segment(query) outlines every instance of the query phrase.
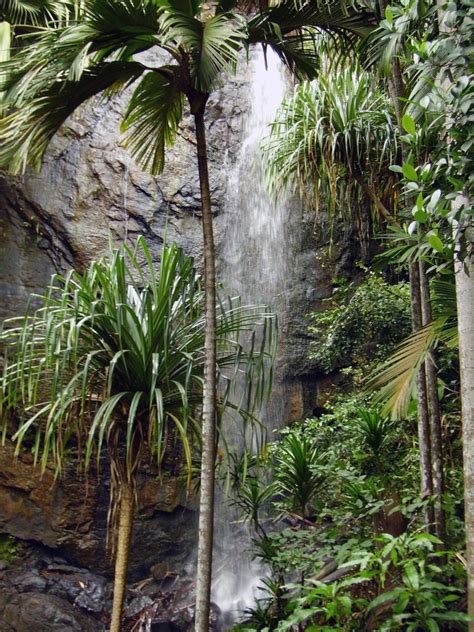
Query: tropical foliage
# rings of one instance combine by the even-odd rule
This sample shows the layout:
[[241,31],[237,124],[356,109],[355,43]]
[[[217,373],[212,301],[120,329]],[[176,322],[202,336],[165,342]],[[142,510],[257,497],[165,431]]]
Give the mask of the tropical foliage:
[[[140,239],[135,249],[114,250],[109,258],[93,262],[84,273],[73,271],[65,277],[56,275],[42,300],[43,305],[25,317],[6,321],[2,340],[7,343],[2,384],[3,412],[23,411],[14,438],[19,451],[25,438],[32,438],[35,457],[44,468],[53,463],[59,475],[71,441],[86,435],[85,466],[89,465],[92,455],[99,459],[105,441],[124,448],[125,461],[130,472],[135,459],[134,443],[143,441],[159,465],[163,461],[167,435],[172,431],[183,446],[187,468],[191,470],[190,438],[199,439],[199,419],[195,411],[202,391],[204,326],[202,315],[202,289],[191,260],[175,244],[163,247],[158,275],[144,241]],[[228,404],[233,381],[227,375],[235,375],[241,364],[248,367],[242,373],[255,401],[261,400],[269,386],[264,372],[256,370],[265,366],[255,351],[246,351],[239,341],[239,334],[250,331],[261,322],[264,354],[271,354],[273,316],[262,308],[241,305],[236,300],[220,304],[217,329],[219,341],[218,369],[224,385],[222,405]],[[252,410],[237,409],[244,415]]]
[[288,186],[309,196],[318,207],[321,198],[327,208],[350,215],[357,208],[365,206],[364,199],[368,197],[378,215],[387,218],[393,210],[394,204],[392,191],[394,176],[388,169],[397,157],[397,132],[387,95],[374,77],[357,67],[329,69],[326,74],[311,82],[304,82],[297,87],[293,95],[284,102],[272,127],[271,134],[264,148],[267,159],[267,177],[273,190]]
[[[334,401],[332,412],[285,431],[282,441],[271,446],[270,461],[253,470],[249,480],[260,480],[261,497],[265,496],[265,504],[259,508],[259,525],[254,542],[254,555],[268,566],[271,580],[262,585],[262,593],[256,607],[248,610],[239,629],[297,630],[298,626],[316,630],[364,630],[369,626],[379,630],[464,629],[466,616],[463,612],[463,558],[457,551],[459,532],[453,530],[450,535],[453,548],[449,553],[437,550],[441,543],[433,536],[421,531],[423,502],[417,498],[417,455],[411,440],[412,419],[406,419],[396,427],[373,408],[361,408],[360,394]],[[302,454],[298,446],[304,436],[312,451],[325,455],[312,470],[325,480],[317,495],[316,512],[304,518],[295,514],[288,490],[291,484],[295,497],[306,476],[296,476],[285,486],[286,498],[279,495],[278,482],[282,474]],[[266,486],[261,478],[272,467],[274,484]],[[245,515],[249,506],[238,503]],[[448,524],[459,523],[453,514]],[[462,500],[457,487],[457,505]],[[243,490],[250,484],[247,478]]]
[[[273,318],[265,309],[218,302],[216,295],[212,217],[204,121],[207,100],[256,43],[274,50],[299,83],[281,107],[263,147],[268,185],[276,196],[289,189],[318,211],[327,211],[335,222],[366,223],[378,254],[351,282],[338,282],[324,309],[309,315],[307,354],[313,370],[339,391],[317,396],[316,415],[281,431],[279,439],[255,453],[228,454],[225,477],[234,505],[254,532],[253,554],[267,568],[262,597],[245,613],[239,630],[466,630],[465,576],[467,567],[470,610],[474,616],[474,484],[472,422],[472,159],[472,7],[467,0],[446,4],[403,0],[375,7],[359,3],[284,0],[260,4],[223,1],[137,0],[34,1],[10,0],[2,5],[0,16],[0,165],[17,174],[30,165],[39,168],[49,141],[70,114],[93,95],[130,91],[121,126],[125,144],[139,164],[153,174],[161,172],[188,105],[195,122],[204,232],[205,292],[195,274],[192,262],[174,245],[164,248],[158,274],[143,241],[134,251],[124,246],[83,272],[54,277],[41,307],[8,324],[2,337],[7,347],[2,383],[3,434],[31,451],[44,469],[53,463],[59,476],[69,453],[83,455],[86,468],[107,449],[119,516],[113,630],[119,630],[132,521],[136,471],[147,454],[160,469],[175,452],[189,485],[194,457],[202,450],[201,511],[196,630],[208,629],[216,433],[224,408],[243,426],[255,424],[254,407],[269,393],[268,361],[272,361]],[[462,440],[464,444],[465,500],[463,504]],[[244,380],[243,393],[233,388],[238,375]]]
[[310,344],[309,354],[319,368],[328,373],[346,366],[364,363],[368,355],[383,357],[410,331],[409,296],[407,283],[389,284],[382,277],[372,272],[360,283],[342,283],[336,288],[323,311],[311,313],[309,331],[313,339]]
[[[206,95],[219,86],[225,73],[234,70],[243,48],[249,44],[262,42],[273,49],[288,66],[303,76],[314,76],[317,59],[312,43],[316,31],[331,31],[353,37],[368,30],[361,14],[352,14],[335,1],[330,5],[306,2],[300,8],[288,0],[246,19],[235,5],[217,4],[213,15],[207,14],[199,2],[181,4],[126,0],[117,3],[110,0],[92,0],[83,4],[79,22],[65,25],[53,24],[53,28],[33,33],[28,44],[20,49],[6,68],[5,102],[14,110],[0,123],[2,146],[0,161],[14,172],[22,171],[28,163],[39,166],[49,141],[65,119],[84,101],[106,90],[122,90],[139,78],[122,124],[130,151],[142,166],[155,174],[163,168],[165,146],[173,142],[181,116],[184,96],[192,102],[191,109],[204,105]],[[154,68],[136,55],[153,47],[162,48],[163,64]]]
[[[55,275],[39,307],[23,317],[7,321],[2,337],[6,347],[0,398],[4,439],[10,435],[18,451],[27,445],[43,469],[52,465],[59,476],[71,454],[77,454],[87,469],[94,458],[98,469],[105,449],[110,461],[111,491],[110,505],[114,531],[118,530],[115,597],[113,618],[120,620],[132,521],[137,471],[147,452],[159,469],[168,459],[181,459],[178,469],[191,481],[193,449],[199,451],[201,439],[200,405],[203,390],[205,322],[202,311],[203,292],[191,260],[174,244],[163,247],[158,274],[144,240],[140,238],[135,249],[114,249],[109,257],[92,263],[84,273],[72,271],[65,277]],[[252,406],[263,399],[269,387],[266,358],[271,359],[273,339],[273,316],[263,308],[242,305],[236,299],[219,305],[216,330],[219,342],[217,366],[223,382],[219,410],[232,405],[245,424],[252,420]],[[240,335],[254,332],[260,329],[261,347],[246,351],[240,341]],[[239,382],[247,409],[232,401],[232,388],[239,373],[244,377]]]

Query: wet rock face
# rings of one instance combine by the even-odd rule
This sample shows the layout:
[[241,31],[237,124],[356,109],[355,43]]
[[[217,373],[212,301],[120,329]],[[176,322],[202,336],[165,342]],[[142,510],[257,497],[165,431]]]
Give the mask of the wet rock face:
[[[41,288],[53,270],[85,265],[91,260],[107,252],[109,236],[118,241],[127,236],[132,243],[138,235],[145,235],[154,255],[158,255],[166,229],[168,241],[175,240],[200,262],[202,247],[199,186],[194,135],[191,117],[184,120],[175,144],[169,151],[165,170],[159,177],[151,177],[136,165],[122,146],[118,130],[122,112],[129,96],[127,91],[119,99],[90,102],[69,119],[51,143],[40,174],[31,173],[16,179],[0,177],[0,215],[2,219],[3,243],[0,255],[0,288],[4,297],[17,292],[19,300],[8,300],[3,307],[3,314],[16,312],[26,294],[32,289]],[[214,95],[208,105],[208,149],[210,165],[211,192],[216,216],[222,212],[226,193],[226,163],[232,160],[238,147],[240,106],[246,84],[241,80],[231,79],[224,90]],[[220,234],[220,219],[216,217],[215,228],[218,242]]]
[[79,632],[94,632],[103,629],[101,625],[90,617],[80,612],[65,600],[55,596],[32,592],[25,594],[9,594],[0,592],[0,618],[3,632],[25,632],[32,629],[38,632]]
[[[41,548],[28,545],[21,552],[19,557],[9,566],[0,570],[0,619],[2,632],[101,632],[108,629],[112,604],[113,586],[111,580],[98,574],[73,565]],[[123,630],[151,630],[157,632],[189,632],[194,629],[194,581],[186,571],[179,573],[168,573],[155,577],[151,575],[127,588],[123,616]],[[222,619],[220,611],[216,604],[211,604],[211,630],[222,631],[228,629]]]
[[[32,457],[25,452],[15,459],[13,447],[8,444],[0,450],[0,523],[2,532],[61,551],[71,562],[111,575],[112,565],[105,548],[109,494],[108,482],[105,472],[100,479],[92,475],[87,482],[74,464],[70,465],[61,479],[55,482],[52,470],[47,470],[43,473],[33,465]],[[185,505],[186,499],[176,479],[164,476],[159,480],[153,470],[144,468],[138,479],[138,506],[135,524],[129,575],[132,581],[146,576],[151,565],[165,562],[171,567],[184,567],[193,554],[195,535],[195,513],[190,507]]]

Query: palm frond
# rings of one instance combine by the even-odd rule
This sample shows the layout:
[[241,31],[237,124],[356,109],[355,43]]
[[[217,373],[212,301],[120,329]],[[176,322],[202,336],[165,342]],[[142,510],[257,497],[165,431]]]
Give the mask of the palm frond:
[[[142,75],[144,68],[139,62],[106,62],[97,67],[83,71],[80,81],[67,81],[55,83],[35,95],[35,98],[22,102],[19,108],[8,114],[0,120],[0,164],[14,174],[24,171],[28,164],[39,169],[44,154],[51,139],[70,114],[80,105],[93,96],[102,93],[105,89],[119,86],[123,88]],[[7,104],[11,104],[12,94],[7,92],[5,99]]]
[[279,26],[282,33],[287,34],[302,28],[313,28],[335,33],[339,32],[349,35],[351,33],[359,37],[367,35],[374,27],[376,23],[374,14],[361,8],[357,9],[352,5],[336,0],[328,2],[304,0],[300,1],[290,0],[283,0],[268,9],[257,14],[250,22],[249,29],[251,40],[255,42],[262,41],[260,37],[264,36],[268,24],[275,24]]
[[205,21],[203,30],[199,56],[199,60],[196,66],[196,87],[203,92],[210,92],[221,83],[223,74],[235,71],[238,59],[246,38],[246,22],[237,15],[223,13],[215,16]]
[[159,173],[163,170],[165,159],[165,148],[173,144],[182,116],[184,101],[184,97],[178,86],[177,76],[179,68],[176,66],[163,68],[164,74],[157,72],[150,72],[145,75],[134,92],[130,100],[121,125],[121,131],[126,132],[125,143],[138,163],[153,174]]
[[431,322],[420,330],[413,333],[401,343],[391,357],[379,367],[378,367],[369,381],[368,388],[379,389],[377,400],[384,402],[383,412],[391,415],[393,419],[398,419],[404,416],[413,393],[417,372],[427,356],[437,337],[435,324]]
[[[88,39],[92,42],[92,49],[98,52],[98,60],[114,55],[114,59],[129,59],[131,55],[146,49],[154,45],[159,45],[161,41],[157,37],[159,30],[159,21],[162,11],[159,3],[153,0],[122,0],[118,2],[114,0],[92,0],[85,5],[79,26],[84,26],[90,29],[91,34]],[[71,33],[74,38],[74,27],[71,27]]]
[[457,311],[455,283],[451,280],[434,279],[431,284],[431,303],[433,315],[433,320],[420,330],[413,333],[402,342],[391,356],[375,370],[369,381],[368,388],[380,388],[377,398],[384,403],[384,412],[397,419],[404,416],[413,393],[416,376],[421,365],[425,360],[430,350],[441,343],[451,348],[456,348],[458,344]]
[[162,31],[165,35],[164,40],[165,45],[174,45],[185,51],[189,59],[189,70],[195,89],[207,94],[220,85],[223,73],[234,71],[237,63],[239,53],[243,46],[246,36],[246,23],[242,17],[234,14],[221,13],[202,21],[186,14],[173,10],[165,10],[160,22]]
[[62,4],[66,5],[68,1],[62,2],[55,0],[2,0],[0,11],[0,21],[6,21],[12,25],[23,24],[37,25],[41,23],[44,16],[58,8]]
[[375,25],[374,15],[362,8],[358,10],[338,0],[327,2],[305,0],[301,2],[293,0],[283,0],[268,9],[257,13],[248,23],[249,43],[261,43],[272,47],[291,71],[303,78],[314,78],[317,67],[308,62],[315,62],[318,55],[318,47],[315,43],[315,37],[319,34],[325,34],[337,40],[340,51],[349,54],[360,38],[366,36]]
[[320,70],[321,62],[321,52],[320,47],[317,43],[318,34],[312,29],[301,29],[299,33],[282,37],[278,29],[276,29],[274,38],[268,38],[265,44],[269,46],[276,53],[283,63],[295,77],[303,80],[317,77]]
[[443,280],[435,277],[431,284],[431,301],[434,319],[439,324],[437,328],[440,340],[447,346],[451,348],[457,348],[459,344],[457,314],[457,301],[455,284],[453,280]]

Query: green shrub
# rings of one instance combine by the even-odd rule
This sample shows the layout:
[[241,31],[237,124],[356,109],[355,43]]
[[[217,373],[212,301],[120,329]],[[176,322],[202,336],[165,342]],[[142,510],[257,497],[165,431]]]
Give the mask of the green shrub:
[[328,373],[350,365],[364,363],[369,359],[380,359],[386,356],[398,342],[410,333],[410,312],[409,289],[406,283],[391,285],[378,274],[370,273],[360,285],[353,284],[342,286],[336,290],[330,300],[330,307],[324,311],[310,314],[311,323],[308,331],[313,338],[310,347],[310,357],[316,361],[321,370]]

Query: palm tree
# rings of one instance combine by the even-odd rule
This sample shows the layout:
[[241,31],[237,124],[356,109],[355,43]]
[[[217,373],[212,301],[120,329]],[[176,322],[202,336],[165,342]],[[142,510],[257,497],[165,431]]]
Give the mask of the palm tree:
[[[174,244],[162,250],[159,273],[156,277],[153,262],[144,241],[140,239],[134,252],[127,248],[113,251],[109,259],[93,262],[83,274],[72,270],[65,278],[55,275],[40,308],[25,317],[9,320],[2,336],[7,348],[1,390],[1,403],[4,412],[22,412],[13,435],[17,452],[29,440],[36,460],[44,468],[52,462],[59,475],[67,458],[66,449],[80,453],[83,444],[86,469],[93,458],[99,459],[105,447],[110,458],[112,523],[117,534],[115,548],[115,581],[111,630],[119,631],[124,595],[135,500],[135,477],[141,460],[147,451],[160,467],[169,452],[181,445],[189,484],[191,472],[192,445],[201,442],[199,410],[203,387],[205,323],[202,313],[203,294],[191,260]],[[217,312],[216,333],[219,344],[217,358],[218,375],[224,383],[218,409],[230,404],[229,393],[233,382],[224,374],[236,375],[241,365],[245,365],[246,385],[251,385],[255,403],[268,389],[264,358],[271,353],[273,316],[262,308],[240,305],[235,299],[226,306],[221,303]],[[253,353],[244,351],[239,342],[239,334],[257,329],[263,330],[261,351]],[[8,430],[7,415],[3,415],[4,437]],[[251,412],[238,409],[247,420]]]
[[[199,0],[85,0],[76,3],[80,8],[75,22],[65,26],[52,22],[49,28],[34,34],[4,67],[8,75],[5,100],[11,112],[0,120],[0,163],[14,173],[22,172],[29,163],[38,169],[49,142],[66,118],[80,105],[92,96],[124,89],[137,81],[122,122],[126,142],[132,154],[142,167],[156,174],[162,170],[165,158],[165,147],[173,142],[187,102],[195,124],[203,224],[206,316],[206,363],[203,394],[203,441],[197,582],[196,630],[202,632],[208,629],[212,556],[216,399],[216,286],[213,228],[204,117],[209,94],[221,84],[226,73],[234,71],[244,48],[259,43],[274,50],[289,69],[300,78],[314,78],[317,73],[318,49],[316,43],[318,33],[327,32],[352,43],[371,29],[372,15],[342,0],[283,0],[272,6],[265,2],[259,10],[251,3],[239,4],[238,0],[218,0],[209,4]],[[154,62],[145,62],[139,53],[152,48],[158,51]]]

